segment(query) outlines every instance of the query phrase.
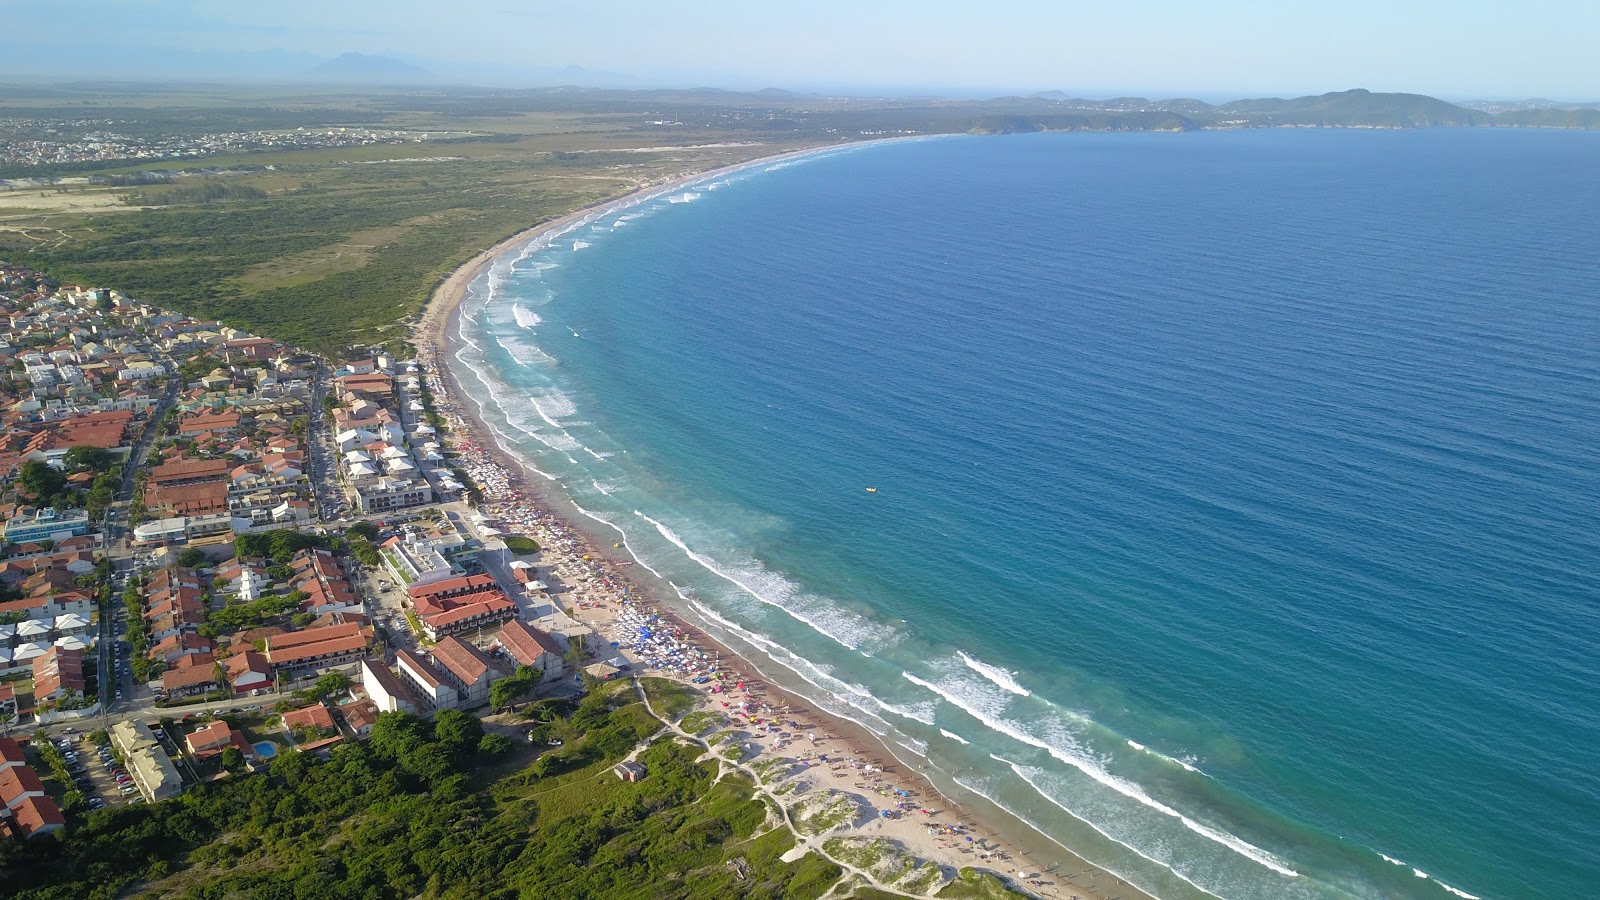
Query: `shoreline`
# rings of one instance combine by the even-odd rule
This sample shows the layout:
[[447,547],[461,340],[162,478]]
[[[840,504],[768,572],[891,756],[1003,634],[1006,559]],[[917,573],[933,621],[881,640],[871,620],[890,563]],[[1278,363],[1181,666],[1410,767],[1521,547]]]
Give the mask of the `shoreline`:
[[[1039,897],[1134,899],[1148,896],[976,795],[961,804],[896,754],[887,739],[851,719],[819,709],[801,693],[776,683],[761,667],[760,655],[740,653],[693,622],[672,604],[672,591],[594,531],[562,491],[543,484],[531,466],[501,445],[497,432],[486,424],[445,360],[454,350],[454,332],[471,284],[504,253],[557,234],[581,222],[721,174],[856,144],[836,144],[786,152],[674,178],[561,216],[508,237],[479,254],[440,283],[412,330],[418,358],[433,385],[436,408],[454,422],[450,443],[469,460],[476,481],[480,471],[491,471],[483,512],[507,530],[531,531],[542,547],[538,564],[560,578],[557,606],[568,617],[611,641],[627,635],[610,633],[621,621],[636,622],[641,610],[668,622],[672,638],[691,648],[712,650],[719,664],[730,663],[736,671],[759,673],[743,696],[760,713],[782,709],[786,718],[804,718],[814,723],[806,734],[823,733],[794,764],[815,772],[816,758],[866,769],[872,781],[848,783],[865,796],[851,794],[878,810],[871,794],[899,798],[898,790],[939,811],[927,816],[921,805],[829,835],[888,839],[903,847],[908,856],[937,863],[947,874],[967,865],[1004,879],[1014,889]],[[759,758],[805,740],[776,738],[774,748],[758,743],[772,734],[743,735]],[[726,716],[731,705],[707,691],[695,710]],[[636,662],[628,674],[651,674],[689,683],[687,675]],[[961,841],[927,826],[954,828]],[[591,603],[582,599],[597,588],[603,600]],[[995,818],[1008,822],[1005,828],[994,827]]]

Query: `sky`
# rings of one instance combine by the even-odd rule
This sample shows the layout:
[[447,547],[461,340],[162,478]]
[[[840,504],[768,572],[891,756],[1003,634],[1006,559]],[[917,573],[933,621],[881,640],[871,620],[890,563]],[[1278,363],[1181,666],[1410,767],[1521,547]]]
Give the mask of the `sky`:
[[1075,0],[812,0],[772,4],[755,0],[271,0],[0,0],[0,72],[13,76],[21,65],[39,74],[162,75],[182,68],[245,76],[264,67],[298,71],[346,51],[398,57],[447,77],[494,83],[546,83],[569,66],[567,77],[648,86],[817,89],[847,88],[981,94],[1060,90],[1093,98],[1127,93],[1210,98],[1318,93],[1351,88],[1428,93],[1453,99],[1543,97],[1600,101],[1600,68],[1594,49],[1600,34],[1600,0],[1412,0],[1320,2],[1253,0],[1119,0],[1089,4]]

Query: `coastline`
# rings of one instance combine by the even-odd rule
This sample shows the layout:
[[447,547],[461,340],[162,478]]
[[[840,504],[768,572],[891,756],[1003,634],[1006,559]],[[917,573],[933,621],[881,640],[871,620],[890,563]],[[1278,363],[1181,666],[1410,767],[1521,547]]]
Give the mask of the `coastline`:
[[[559,606],[568,617],[614,640],[612,630],[641,610],[661,617],[687,646],[708,650],[734,671],[760,673],[749,681],[743,700],[766,714],[782,708],[784,716],[807,719],[807,734],[821,733],[795,761],[802,770],[816,766],[816,758],[837,763],[842,755],[852,768],[866,766],[870,781],[837,785],[875,808],[871,795],[904,790],[920,805],[938,807],[933,816],[875,817],[838,833],[855,837],[888,839],[903,847],[908,856],[937,863],[948,875],[967,865],[1004,879],[1012,888],[1040,897],[1136,899],[1146,895],[976,796],[959,803],[899,759],[885,740],[856,722],[815,709],[801,694],[774,683],[761,668],[759,657],[740,653],[691,622],[671,604],[672,593],[590,529],[560,490],[549,490],[514,453],[508,452],[485,422],[445,361],[454,351],[453,334],[470,286],[498,257],[599,215],[732,171],[849,146],[837,144],[786,152],[678,177],[564,215],[518,233],[480,253],[441,282],[412,330],[419,359],[434,385],[436,405],[454,424],[452,443],[480,466],[497,472],[495,490],[488,491],[484,510],[502,526],[516,513],[495,507],[527,507],[538,510],[539,567],[558,574]],[[741,733],[760,758],[770,759],[791,743],[803,749],[807,741]],[[717,715],[730,704],[708,692],[696,709]],[[636,671],[688,682],[688,675],[637,665]],[[937,834],[931,826],[955,827],[965,840]],[[831,789],[837,786],[825,779],[812,788]],[[599,602],[584,602],[593,592],[602,596]]]

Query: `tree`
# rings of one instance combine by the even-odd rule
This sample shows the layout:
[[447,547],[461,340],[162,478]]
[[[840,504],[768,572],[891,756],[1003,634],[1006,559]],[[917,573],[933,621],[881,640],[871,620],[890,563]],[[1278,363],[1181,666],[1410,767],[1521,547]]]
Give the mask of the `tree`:
[[68,470],[73,472],[88,471],[105,471],[111,467],[114,457],[109,451],[103,449],[85,445],[80,445],[69,448],[63,458],[63,463]]
[[62,472],[43,462],[36,460],[29,460],[21,466],[18,476],[18,483],[35,501],[44,502],[53,498],[66,487],[66,477]]
[[456,709],[442,709],[435,715],[434,737],[444,748],[452,753],[457,753],[468,748],[475,747],[484,734],[481,722],[475,717]]
[[487,733],[479,741],[477,751],[480,756],[491,759],[503,756],[510,752],[514,746],[510,738],[501,733]]
[[197,568],[203,566],[206,561],[204,553],[197,548],[191,547],[184,550],[177,558],[177,565],[186,568]]
[[371,541],[376,539],[379,533],[377,526],[370,522],[366,521],[359,521],[350,525],[346,530],[349,534]]
[[513,675],[498,679],[490,684],[490,700],[491,708],[497,711],[508,707],[535,689],[540,679],[540,673],[528,666],[520,666]]
[[241,751],[236,748],[230,746],[223,750],[221,757],[222,764],[225,769],[230,772],[236,773],[244,769],[245,759]]
[[344,691],[350,687],[350,677],[342,672],[331,672],[319,678],[314,684],[309,693],[314,697],[319,700]]

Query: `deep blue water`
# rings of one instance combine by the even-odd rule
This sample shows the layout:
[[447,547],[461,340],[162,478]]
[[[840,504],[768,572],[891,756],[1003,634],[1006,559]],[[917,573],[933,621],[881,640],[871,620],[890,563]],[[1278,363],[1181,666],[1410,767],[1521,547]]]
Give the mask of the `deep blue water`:
[[999,803],[1053,838],[1164,898],[1450,897],[1444,885],[1483,897],[1580,897],[1600,894],[1600,227],[1600,134],[1440,130],[1023,136],[895,142],[760,167],[608,214],[500,261],[463,307],[461,373],[508,442],[685,596],[721,635],[764,651],[771,675],[888,736],[901,759]]

